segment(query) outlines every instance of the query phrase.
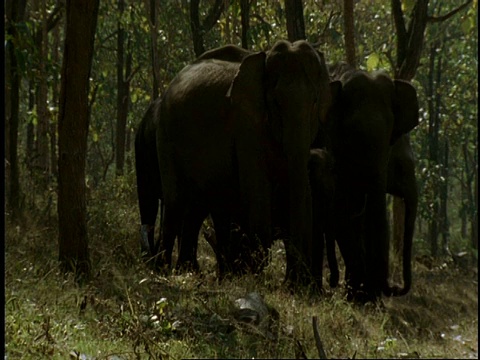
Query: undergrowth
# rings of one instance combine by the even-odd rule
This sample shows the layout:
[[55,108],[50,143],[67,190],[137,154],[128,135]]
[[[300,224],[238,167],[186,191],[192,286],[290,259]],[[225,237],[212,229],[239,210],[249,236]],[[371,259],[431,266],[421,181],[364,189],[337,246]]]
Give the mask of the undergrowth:
[[[89,202],[89,243],[93,274],[89,283],[80,288],[71,276],[60,273],[57,258],[57,231],[55,219],[26,221],[21,225],[7,224],[5,247],[5,335],[6,359],[76,358],[99,359],[256,358],[318,358],[312,327],[312,317],[317,316],[321,338],[327,357],[339,358],[478,358],[478,294],[476,265],[460,268],[450,261],[417,257],[413,267],[414,283],[410,294],[400,298],[385,298],[377,305],[359,306],[346,302],[342,288],[331,290],[327,288],[322,296],[311,295],[308,291],[292,294],[282,285],[285,268],[283,245],[278,241],[272,250],[272,261],[260,276],[248,275],[218,283],[215,273],[215,256],[204,239],[199,242],[199,258],[202,274],[174,274],[165,277],[151,270],[140,258],[138,214],[134,189],[118,181],[109,187],[91,192]],[[239,323],[234,316],[234,300],[254,291],[262,295],[266,303],[279,314],[269,334],[254,325]]]

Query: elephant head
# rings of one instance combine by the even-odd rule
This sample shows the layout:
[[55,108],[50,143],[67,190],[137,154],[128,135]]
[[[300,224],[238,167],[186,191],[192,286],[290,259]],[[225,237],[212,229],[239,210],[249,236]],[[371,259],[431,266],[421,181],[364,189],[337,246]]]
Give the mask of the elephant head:
[[[347,267],[347,282],[354,292],[364,287],[367,297],[377,297],[381,291],[387,295],[403,292],[388,285],[388,232],[386,214],[387,167],[392,145],[403,134],[407,133],[418,125],[418,103],[415,89],[407,82],[399,80],[391,80],[383,71],[371,75],[365,72],[348,69],[336,80],[331,83],[333,105],[329,114],[328,137],[328,145],[331,149],[335,158],[335,170],[337,178],[336,195],[336,214],[337,218],[336,237]],[[406,288],[410,286],[408,279],[404,279]]]

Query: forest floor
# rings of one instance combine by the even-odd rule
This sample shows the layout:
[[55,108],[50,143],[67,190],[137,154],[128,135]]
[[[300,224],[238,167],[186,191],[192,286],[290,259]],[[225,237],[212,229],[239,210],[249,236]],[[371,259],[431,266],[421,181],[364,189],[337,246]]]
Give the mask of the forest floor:
[[[435,261],[425,256],[417,256],[413,265],[414,284],[409,294],[398,298],[383,298],[379,304],[356,305],[345,301],[343,288],[328,290],[321,296],[313,296],[306,292],[292,295],[282,284],[285,269],[283,244],[277,241],[272,251],[272,261],[259,276],[248,275],[218,283],[215,274],[215,257],[203,238],[198,246],[202,275],[188,274],[161,276],[150,269],[140,258],[136,207],[118,207],[115,211],[102,208],[102,200],[97,198],[98,203],[89,214],[89,236],[93,275],[86,285],[78,286],[72,277],[59,274],[57,259],[57,236],[56,222],[31,219],[28,226],[7,225],[5,244],[5,359],[111,359],[250,358],[318,358],[311,317],[317,316],[320,335],[327,358],[478,358],[478,268],[476,262],[460,266],[451,260]],[[235,314],[235,300],[255,291],[262,296],[273,316],[258,325],[242,323]]]

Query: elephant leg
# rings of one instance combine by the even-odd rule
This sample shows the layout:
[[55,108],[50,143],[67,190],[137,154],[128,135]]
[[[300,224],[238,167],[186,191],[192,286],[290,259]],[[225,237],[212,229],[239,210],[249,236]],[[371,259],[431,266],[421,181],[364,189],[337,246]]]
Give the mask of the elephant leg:
[[[351,301],[356,300],[361,301],[364,296],[364,288],[366,276],[365,257],[365,250],[362,244],[363,240],[361,235],[362,231],[363,215],[353,218],[345,218],[345,214],[335,221],[335,234],[337,242],[339,246],[340,252],[345,264],[345,280],[347,291],[347,300]],[[340,214],[337,210],[336,214]]]
[[146,170],[137,159],[137,189],[141,222],[141,251],[153,257],[156,253],[154,235],[155,223],[158,215],[159,199],[159,193],[158,188],[160,185],[159,175],[155,176],[158,172],[155,166],[155,162],[152,166],[153,169]]
[[215,231],[216,243],[216,253],[218,272],[218,276],[221,281],[232,267],[234,263],[229,263],[232,261],[232,257],[230,254],[235,244],[229,244],[231,221],[230,217],[223,211],[219,209],[211,212],[211,216],[213,223]]
[[365,245],[367,273],[365,286],[368,295],[373,300],[381,296],[382,290],[388,289],[389,261],[389,243],[388,228],[386,212],[386,192],[379,185],[375,190],[368,194],[367,200],[365,226]]
[[163,237],[160,242],[156,265],[160,270],[166,270],[172,266],[172,255],[175,238],[181,235],[182,222],[183,218],[183,211],[181,206],[166,204],[165,206]]
[[158,199],[152,198],[147,201],[143,200],[140,200],[141,218],[141,249],[142,253],[148,254],[153,257],[156,253],[155,248],[155,241],[154,236],[155,224],[158,213]]
[[179,242],[179,254],[176,266],[176,269],[196,272],[200,270],[197,259],[198,237],[201,226],[208,213],[203,207],[196,205],[192,205],[188,210],[183,220],[181,240]]
[[[313,271],[311,264],[313,260],[310,254],[305,254],[305,249],[301,249],[298,243],[299,239],[297,238],[293,239],[290,237],[284,240],[286,256],[286,272],[285,281],[289,287],[295,288],[298,284],[304,286],[309,285],[312,279]],[[315,270],[318,278],[321,271],[320,269]],[[316,251],[316,253],[320,252],[319,247]],[[318,262],[319,258],[314,260]]]
[[314,282],[318,290],[321,291],[323,287],[323,265],[325,241],[324,232],[324,218],[325,214],[320,210],[320,206],[318,197],[314,197],[312,204],[313,212],[312,210],[313,218],[312,243],[312,249],[307,255],[309,259],[309,265]]
[[335,243],[335,236],[331,230],[326,230],[324,235],[325,237],[328,265],[329,265],[330,273],[329,284],[331,288],[335,288],[338,284],[339,280],[339,272],[337,260],[336,256]]

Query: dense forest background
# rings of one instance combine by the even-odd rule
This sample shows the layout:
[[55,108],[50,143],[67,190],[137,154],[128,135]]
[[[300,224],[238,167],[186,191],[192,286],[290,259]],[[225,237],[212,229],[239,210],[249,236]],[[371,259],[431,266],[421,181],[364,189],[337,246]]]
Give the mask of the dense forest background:
[[[411,135],[417,163],[417,175],[420,197],[415,240],[416,248],[434,256],[464,251],[475,254],[478,248],[478,163],[477,108],[478,22],[476,1],[433,0],[429,1],[395,1],[391,4],[367,0],[350,2],[351,11],[344,12],[343,0],[331,1],[304,1],[297,19],[302,34],[324,52],[327,62],[348,61],[367,71],[384,69],[392,75],[411,80],[418,92],[420,107],[420,124]],[[90,194],[103,184],[111,184],[113,179],[124,178],[127,183],[133,183],[133,142],[135,130],[150,102],[163,92],[177,72],[205,50],[231,43],[255,50],[267,50],[277,39],[290,38],[296,29],[288,29],[288,13],[295,18],[299,2],[265,1],[154,1],[103,0],[99,6],[88,100],[88,145],[86,155],[86,188]],[[6,23],[6,191],[8,219],[19,219],[27,213],[44,215],[54,213],[57,199],[59,102],[65,26],[65,5],[63,1],[40,0],[7,2]],[[400,74],[399,65],[401,37],[394,10],[400,4],[405,30],[415,32],[413,21],[417,7],[428,5],[424,20],[423,41],[407,51],[418,51],[418,62],[410,73]]]

